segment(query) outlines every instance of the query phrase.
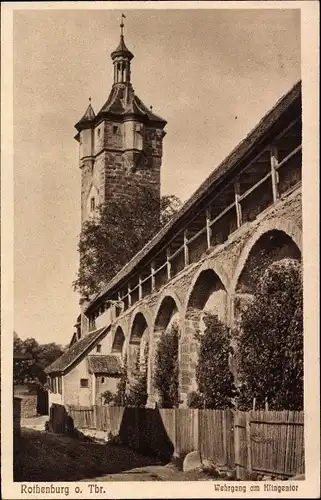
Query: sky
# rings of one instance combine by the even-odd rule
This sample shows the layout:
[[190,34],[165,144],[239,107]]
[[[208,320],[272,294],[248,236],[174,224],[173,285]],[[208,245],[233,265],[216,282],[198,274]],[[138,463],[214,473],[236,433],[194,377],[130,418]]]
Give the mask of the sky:
[[[77,242],[80,230],[80,173],[74,125],[82,116],[91,96],[94,109],[97,113],[108,97],[112,85],[113,69],[110,54],[118,45],[120,10],[58,10],[19,10],[14,13],[13,29],[14,83],[13,117],[14,123],[14,328],[21,338],[34,337],[39,343],[54,342],[68,344],[74,330],[73,326],[79,311],[79,297],[72,289],[78,266]],[[300,10],[236,10],[203,9],[199,10],[127,10],[125,14],[125,43],[135,56],[132,62],[132,82],[136,93],[143,102],[168,121],[164,146],[161,182],[161,194],[175,194],[184,202],[274,104],[285,93],[300,79]]]

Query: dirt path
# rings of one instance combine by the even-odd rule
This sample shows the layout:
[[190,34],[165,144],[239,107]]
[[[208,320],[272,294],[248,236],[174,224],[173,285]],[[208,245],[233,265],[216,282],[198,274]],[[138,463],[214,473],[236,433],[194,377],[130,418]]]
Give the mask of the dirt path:
[[141,455],[126,447],[94,442],[89,438],[81,440],[37,430],[22,428],[21,438],[16,440],[14,450],[14,481],[73,481],[94,478],[99,476],[112,475],[137,468],[152,465],[162,465],[158,459]]
[[98,443],[90,438],[84,436],[80,439],[73,438],[42,431],[30,427],[40,427],[39,420],[34,422],[30,420],[28,422],[29,428],[22,428],[21,438],[15,441],[14,456],[14,481],[89,481],[93,482],[100,481],[167,481],[210,480],[207,476],[198,472],[183,473],[171,464],[161,463],[158,459],[142,455],[126,447],[102,442]]

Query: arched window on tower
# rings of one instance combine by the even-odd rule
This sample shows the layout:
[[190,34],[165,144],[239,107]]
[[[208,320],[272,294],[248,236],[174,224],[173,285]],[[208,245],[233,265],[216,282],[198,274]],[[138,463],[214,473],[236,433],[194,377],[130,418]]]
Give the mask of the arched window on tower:
[[92,213],[95,209],[95,197],[92,197],[90,201],[90,209]]

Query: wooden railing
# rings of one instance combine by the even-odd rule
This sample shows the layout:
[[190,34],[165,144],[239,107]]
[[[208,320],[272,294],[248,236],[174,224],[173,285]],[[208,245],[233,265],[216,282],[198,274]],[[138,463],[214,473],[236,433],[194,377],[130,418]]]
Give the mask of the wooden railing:
[[[167,270],[166,280],[168,281],[173,278],[172,267],[172,263],[179,254],[183,253],[184,257],[183,267],[190,265],[189,254],[189,248],[192,243],[203,234],[206,235],[206,240],[207,248],[211,248],[215,225],[228,213],[232,210],[235,210],[236,223],[235,228],[237,229],[242,226],[243,222],[242,217],[242,203],[256,190],[265,183],[271,180],[271,205],[275,203],[279,198],[278,181],[279,175],[279,171],[301,152],[302,146],[301,144],[296,147],[285,157],[279,163],[278,158],[277,150],[273,143],[267,146],[247,164],[245,168],[238,173],[238,177],[243,173],[267,152],[269,152],[270,158],[270,171],[243,193],[239,194],[239,187],[237,182],[229,182],[234,185],[235,193],[235,200],[212,219],[210,213],[210,209],[213,204],[220,193],[218,193],[204,209],[193,217],[193,220],[204,214],[204,226],[194,234],[190,234],[188,225],[193,221],[190,221],[185,228],[182,228],[183,234],[183,243],[172,254],[169,247],[175,238],[168,242],[167,244],[149,264],[149,271],[147,276],[143,277],[138,273],[135,284],[132,286],[133,278],[128,282],[126,292],[119,290],[118,295],[118,300],[123,303],[122,310],[123,311],[131,307],[136,302],[132,301],[134,293],[138,291],[137,300],[141,300],[144,296],[143,291],[143,287],[146,282],[150,281],[150,292],[156,291],[156,278],[159,273],[166,268]],[[91,314],[90,323],[93,329],[95,324],[94,320],[109,307],[106,303],[106,306],[100,306]],[[275,141],[281,138],[300,121],[299,117],[288,125],[274,140]],[[161,263],[157,268],[155,264],[156,258],[163,256]]]

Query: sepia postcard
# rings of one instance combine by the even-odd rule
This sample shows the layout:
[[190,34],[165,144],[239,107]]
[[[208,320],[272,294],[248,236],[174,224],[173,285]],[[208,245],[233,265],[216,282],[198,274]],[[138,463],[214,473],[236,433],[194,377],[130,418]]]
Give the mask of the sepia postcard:
[[3,499],[248,498],[320,498],[320,483],[318,198],[319,194],[319,3],[308,1],[2,2],[1,10],[1,481]]

